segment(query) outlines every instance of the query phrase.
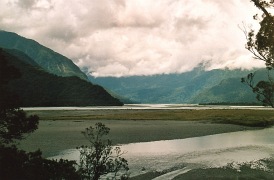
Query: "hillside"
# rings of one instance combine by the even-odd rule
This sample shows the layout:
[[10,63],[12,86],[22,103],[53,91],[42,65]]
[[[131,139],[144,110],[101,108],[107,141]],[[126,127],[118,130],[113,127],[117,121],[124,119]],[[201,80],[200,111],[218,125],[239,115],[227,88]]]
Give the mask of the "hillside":
[[[19,51],[0,49],[0,63],[4,62],[3,57],[12,65],[20,70],[22,76],[18,79],[12,80],[9,84],[9,88],[15,93],[19,96],[21,101],[20,106],[28,107],[29,106],[35,107],[36,106],[90,106],[119,105],[123,105],[119,100],[114,98],[101,87],[90,83],[77,77],[62,77],[50,74],[44,71],[41,67],[33,65],[34,62],[28,57]],[[20,57],[24,57],[24,59],[20,59]]]
[[10,32],[2,31],[0,29],[0,47],[8,49],[16,49],[23,52],[32,59],[47,72],[60,76],[66,77],[71,76],[76,76],[82,79],[87,80],[88,80],[86,75],[69,59],[62,55],[44,46],[33,40],[25,38],[14,33]]
[[[193,103],[225,103],[230,102],[242,104],[240,103],[256,103],[260,104],[261,103],[256,100],[256,94],[253,93],[251,88],[250,88],[246,85],[242,83],[241,82],[239,78],[229,78],[224,80],[219,83],[219,84],[208,89],[202,92],[195,97],[190,101]],[[264,68],[259,70],[255,71],[255,75],[254,82],[256,83],[261,80],[267,79],[267,72]],[[244,78],[247,74],[243,76]]]
[[[195,98],[200,94],[211,88],[220,84],[223,80],[231,78],[236,78],[240,82],[240,78],[248,74],[250,71],[232,70],[217,70],[205,71],[203,67],[199,66],[192,71],[180,74],[166,74],[150,76],[140,76],[122,77],[118,78],[114,77],[97,77],[97,78],[90,76],[89,78],[91,82],[101,85],[108,90],[112,90],[115,94],[124,95],[122,96],[131,100],[131,101],[143,103],[190,103],[197,102]],[[208,99],[208,103],[212,100]]]
[[240,78],[230,78],[222,81],[217,85],[205,90],[190,100],[191,103],[240,103],[238,104],[245,103],[252,103],[257,102],[256,97],[252,92],[252,90],[247,86],[241,83]]

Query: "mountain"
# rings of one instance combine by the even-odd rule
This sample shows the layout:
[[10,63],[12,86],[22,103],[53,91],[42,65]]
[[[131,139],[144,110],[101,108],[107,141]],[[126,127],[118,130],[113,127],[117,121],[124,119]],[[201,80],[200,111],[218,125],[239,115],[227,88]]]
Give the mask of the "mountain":
[[96,77],[89,76],[90,81],[96,84],[100,85],[116,94],[123,95],[123,97],[130,99],[132,101],[142,103],[189,103],[198,102],[198,95],[215,86],[216,86],[226,79],[233,78],[238,79],[239,83],[241,78],[247,75],[251,71],[233,70],[222,70],[218,69],[209,71],[206,71],[203,66],[199,66],[189,72],[178,74],[165,74],[149,76],[140,76],[122,77],[118,78],[114,77]]
[[[193,98],[190,102],[193,103],[229,103],[229,102],[242,104],[240,103],[253,104],[261,104],[256,99],[256,94],[253,93],[251,88],[241,82],[239,78],[230,78],[222,80],[218,85],[217,85],[205,90]],[[255,84],[259,82],[261,80],[267,79],[268,74],[266,69],[259,69],[254,72],[255,74],[254,82]],[[246,77],[247,73],[245,76],[242,77]]]
[[78,77],[62,77],[51,74],[47,72],[42,68],[35,63],[32,59],[20,51],[3,49],[0,48],[0,66],[5,59],[10,64],[19,69],[21,73],[21,77],[19,79],[15,79],[9,82],[9,89],[13,92],[19,96],[21,101],[20,106],[28,107],[47,106],[90,106],[119,105],[123,105],[118,99],[114,98],[101,87],[97,85],[94,85]]
[[60,76],[67,77],[72,76],[76,76],[82,79],[87,80],[88,80],[87,76],[69,59],[62,55],[44,46],[33,40],[25,38],[14,33],[0,30],[0,47],[8,49],[15,49],[23,52],[32,59],[40,66],[45,70],[50,73]]
[[205,90],[191,99],[190,102],[193,103],[211,103],[216,104],[221,103],[240,103],[238,104],[245,103],[252,103],[257,102],[256,97],[252,92],[252,91],[248,86],[241,83],[240,78],[230,78],[222,80],[219,85],[217,85]]

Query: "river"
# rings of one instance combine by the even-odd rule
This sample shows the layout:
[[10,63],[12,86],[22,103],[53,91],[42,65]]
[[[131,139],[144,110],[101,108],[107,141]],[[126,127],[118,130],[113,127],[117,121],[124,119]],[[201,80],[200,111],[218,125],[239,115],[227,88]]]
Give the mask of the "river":
[[[128,160],[131,176],[139,175],[146,172],[157,171],[168,171],[171,169],[173,170],[156,179],[170,179],[193,168],[207,167],[223,167],[230,163],[239,164],[246,162],[251,162],[266,158],[274,158],[274,127],[260,130],[253,130],[236,132],[213,135],[176,140],[158,141],[142,143],[134,143],[121,145],[121,149],[127,153],[122,156]],[[75,149],[69,149],[59,153],[61,154],[50,158],[63,158],[73,160],[78,160],[79,156],[79,152]]]

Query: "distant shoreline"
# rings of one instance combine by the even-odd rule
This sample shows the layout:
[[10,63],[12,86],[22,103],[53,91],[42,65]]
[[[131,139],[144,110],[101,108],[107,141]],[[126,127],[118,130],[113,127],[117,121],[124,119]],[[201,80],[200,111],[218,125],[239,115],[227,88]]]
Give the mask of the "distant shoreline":
[[245,104],[223,104],[213,103],[211,104],[125,104],[122,106],[77,106],[51,107],[22,107],[23,110],[30,111],[38,111],[59,110],[103,110],[114,109],[123,110],[127,109],[138,110],[146,109],[151,110],[164,109],[168,110],[177,109],[185,110],[190,109],[259,109],[270,110],[274,108],[257,105]]

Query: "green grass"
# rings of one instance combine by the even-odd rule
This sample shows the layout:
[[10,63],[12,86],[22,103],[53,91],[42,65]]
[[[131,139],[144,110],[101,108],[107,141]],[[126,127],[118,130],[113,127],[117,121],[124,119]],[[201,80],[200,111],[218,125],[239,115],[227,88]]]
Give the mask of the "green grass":
[[217,109],[195,110],[131,110],[107,110],[101,109],[103,110],[69,110],[47,111],[28,111],[32,114],[37,114],[41,120],[165,120],[188,121],[206,121],[215,123],[232,124],[248,126],[257,127],[266,127],[270,126],[274,124],[274,110],[235,109]]

